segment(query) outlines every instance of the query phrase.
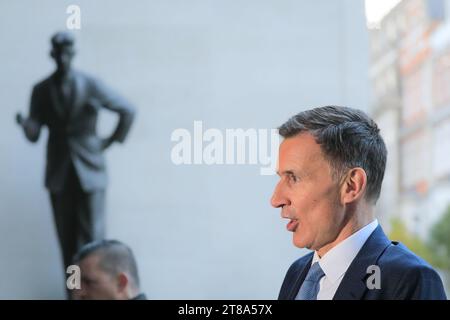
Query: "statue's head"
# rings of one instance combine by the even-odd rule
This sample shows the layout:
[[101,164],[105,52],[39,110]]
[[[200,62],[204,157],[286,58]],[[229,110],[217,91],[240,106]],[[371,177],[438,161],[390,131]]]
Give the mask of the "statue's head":
[[68,72],[70,69],[72,60],[75,54],[74,45],[75,40],[73,35],[68,32],[59,32],[52,36],[51,41],[52,48],[51,52],[51,56],[55,61],[58,71],[64,72]]

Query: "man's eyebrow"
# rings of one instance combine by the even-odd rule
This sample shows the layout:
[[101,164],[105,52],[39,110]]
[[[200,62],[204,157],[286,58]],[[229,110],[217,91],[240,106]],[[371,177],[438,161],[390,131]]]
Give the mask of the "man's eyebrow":
[[285,170],[280,173],[279,171],[277,171],[277,175],[281,176],[282,175],[295,175],[294,171],[290,170]]

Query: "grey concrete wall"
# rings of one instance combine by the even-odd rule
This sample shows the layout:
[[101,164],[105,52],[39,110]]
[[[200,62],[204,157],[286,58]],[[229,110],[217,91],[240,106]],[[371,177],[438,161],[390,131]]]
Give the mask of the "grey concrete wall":
[[[144,290],[150,298],[187,299],[220,298],[267,299],[276,298],[281,282],[290,263],[305,252],[295,249],[278,211],[270,207],[269,201],[277,176],[259,176],[259,167],[254,165],[216,166],[175,166],[170,159],[172,131],[178,127],[192,130],[193,120],[202,120],[206,128],[275,128],[292,115],[308,107],[326,104],[344,104],[365,109],[367,104],[367,37],[365,27],[363,1],[331,1],[327,0],[293,1],[206,1],[112,1],[0,1],[0,88],[1,106],[0,129],[0,275],[0,298],[63,298],[63,276],[47,193],[43,187],[45,134],[35,146],[27,143],[14,121],[15,111],[27,111],[32,84],[52,72],[53,64],[49,57],[49,37],[54,32],[65,28],[67,4],[77,4],[81,7],[82,29],[76,32],[78,53],[74,66],[100,77],[138,106],[138,118],[125,145],[113,146],[107,155],[111,180],[108,192],[108,237],[123,240],[133,248],[137,256]],[[116,119],[105,112],[100,132],[106,133]]]

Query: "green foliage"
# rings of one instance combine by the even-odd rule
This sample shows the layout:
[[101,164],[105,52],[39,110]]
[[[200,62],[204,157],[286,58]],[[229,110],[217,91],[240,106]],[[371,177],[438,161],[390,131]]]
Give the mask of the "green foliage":
[[419,237],[409,232],[409,231],[401,219],[397,218],[393,218],[391,221],[391,231],[389,234],[389,238],[395,241],[398,241],[402,243],[406,246],[413,252],[431,264],[435,265],[437,260],[433,250],[430,250],[429,246]]
[[445,212],[439,220],[435,224],[431,229],[429,247],[433,249],[434,254],[435,258],[434,262],[435,266],[444,270],[450,271],[450,204]]
[[429,241],[425,242],[419,237],[409,232],[402,220],[398,218],[393,218],[391,221],[391,231],[389,235],[390,239],[401,242],[416,254],[437,268],[443,270],[450,271],[450,204],[442,216],[433,226],[430,231]]

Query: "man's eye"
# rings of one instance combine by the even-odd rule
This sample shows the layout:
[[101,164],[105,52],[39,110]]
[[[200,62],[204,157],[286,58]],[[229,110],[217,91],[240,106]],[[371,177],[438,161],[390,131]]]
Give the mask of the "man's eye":
[[291,174],[290,176],[289,174],[289,180],[292,182],[297,182],[297,177],[296,176]]

